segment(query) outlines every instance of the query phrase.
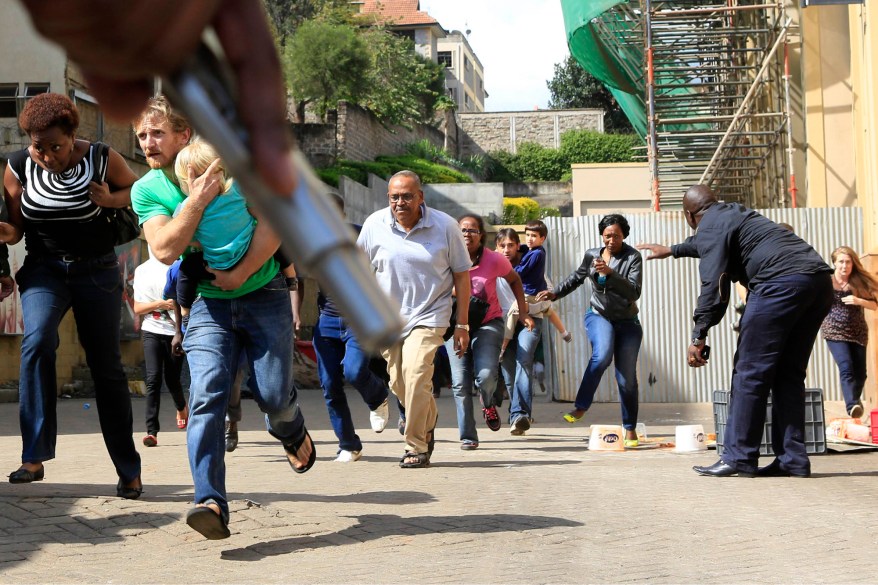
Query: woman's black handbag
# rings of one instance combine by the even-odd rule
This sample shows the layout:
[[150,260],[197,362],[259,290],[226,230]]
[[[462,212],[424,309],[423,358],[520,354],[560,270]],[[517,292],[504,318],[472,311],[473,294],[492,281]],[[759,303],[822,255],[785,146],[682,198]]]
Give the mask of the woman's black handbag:
[[[103,208],[102,214],[110,224],[114,237],[114,246],[123,245],[139,237],[141,232],[138,217],[130,207],[123,208]],[[101,183],[105,181],[108,164],[109,152],[109,146],[102,143],[96,143],[97,160],[93,161],[94,175],[94,180]]]
[[114,235],[114,245],[117,246],[125,244],[139,237],[141,231],[138,218],[130,207],[113,209],[107,215],[108,221],[112,222],[112,227]]
[[[490,308],[490,304],[486,301],[471,295],[470,299],[468,317],[468,323],[470,327],[470,335],[482,325],[487,314]],[[447,340],[453,336],[456,323],[457,306],[455,297],[452,307],[452,312],[450,324],[443,337],[444,340]]]

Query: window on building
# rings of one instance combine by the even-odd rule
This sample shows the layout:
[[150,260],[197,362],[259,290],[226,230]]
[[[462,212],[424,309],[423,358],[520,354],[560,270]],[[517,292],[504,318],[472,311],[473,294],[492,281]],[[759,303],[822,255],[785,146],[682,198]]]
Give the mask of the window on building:
[[469,111],[471,108],[471,101],[469,95],[470,94],[465,93],[464,98],[465,110]]
[[39,94],[48,93],[50,87],[48,83],[25,83],[24,98],[31,98]]
[[467,56],[465,54],[464,56],[464,67],[466,71],[469,71],[472,67],[471,63]]
[[456,89],[453,87],[447,89],[448,93],[448,94],[451,99],[455,102],[455,105],[457,102]]
[[16,118],[18,114],[17,105],[18,84],[0,84],[0,118]]
[[438,64],[443,66],[447,68],[453,68],[452,51],[438,51]]

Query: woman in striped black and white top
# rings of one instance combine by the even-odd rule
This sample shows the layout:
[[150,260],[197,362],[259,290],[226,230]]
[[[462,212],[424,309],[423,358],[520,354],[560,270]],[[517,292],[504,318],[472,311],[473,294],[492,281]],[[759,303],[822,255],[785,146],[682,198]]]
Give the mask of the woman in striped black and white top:
[[9,224],[0,225],[0,239],[14,244],[24,237],[27,250],[26,260],[16,276],[20,290],[24,322],[19,389],[20,395],[20,421],[23,445],[21,467],[9,476],[10,483],[27,483],[44,479],[44,461],[54,458],[57,432],[55,364],[59,324],[66,313],[72,308],[80,340],[95,384],[96,401],[102,433],[118,479],[117,496],[136,499],[142,491],[139,456],[133,443],[131,402],[121,360],[119,343],[122,282],[114,249],[115,235],[111,220],[112,208],[128,207],[131,186],[137,178],[118,153],[104,145],[76,138],[80,115],[70,98],[59,94],[42,94],[28,101],[19,118],[19,124],[30,139],[30,146],[11,155],[4,176],[5,199],[9,212]]

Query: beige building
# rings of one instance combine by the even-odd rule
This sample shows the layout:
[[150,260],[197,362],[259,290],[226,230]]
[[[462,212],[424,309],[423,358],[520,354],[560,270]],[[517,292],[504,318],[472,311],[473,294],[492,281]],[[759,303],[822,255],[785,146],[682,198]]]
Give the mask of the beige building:
[[359,13],[384,25],[397,34],[411,39],[414,43],[417,52],[431,61],[445,65],[446,69],[446,89],[449,95],[457,105],[457,112],[484,112],[486,93],[484,83],[484,71],[481,63],[469,44],[464,34],[459,31],[448,32],[432,17],[426,12],[420,10],[420,2],[416,0],[355,0],[350,3],[356,6]]
[[600,215],[611,213],[627,213],[648,212],[652,209],[649,188],[650,175],[648,163],[593,163],[572,165],[572,182],[573,216]]
[[446,34],[443,38],[438,39],[437,47],[438,53],[438,62],[446,66],[446,89],[449,95],[456,103],[458,112],[483,112],[485,108],[485,99],[488,95],[485,90],[483,66],[473,51],[465,35],[459,31],[455,30]]

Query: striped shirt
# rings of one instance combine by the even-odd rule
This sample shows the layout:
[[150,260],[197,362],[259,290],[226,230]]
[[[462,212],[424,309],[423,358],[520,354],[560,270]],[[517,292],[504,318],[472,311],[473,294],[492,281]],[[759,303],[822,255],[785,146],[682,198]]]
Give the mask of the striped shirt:
[[90,143],[87,154],[71,169],[58,173],[47,171],[35,162],[26,149],[13,153],[9,158],[10,170],[22,186],[21,204],[26,244],[29,253],[62,255],[67,254],[86,257],[98,256],[112,251],[114,238],[110,225],[101,212],[102,208],[96,205],[89,197],[89,183],[93,181],[102,182],[105,177],[110,151],[100,143]]

